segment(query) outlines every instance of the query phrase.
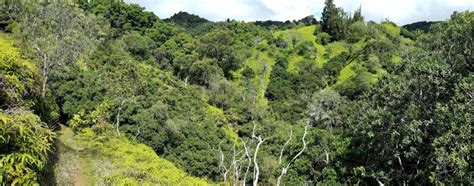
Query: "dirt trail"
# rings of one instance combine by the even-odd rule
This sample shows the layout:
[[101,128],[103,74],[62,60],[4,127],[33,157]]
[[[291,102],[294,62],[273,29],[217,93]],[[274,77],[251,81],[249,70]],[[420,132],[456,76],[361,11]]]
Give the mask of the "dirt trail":
[[74,185],[79,186],[85,186],[85,179],[84,172],[85,174],[83,160],[80,160],[76,163],[78,163],[77,167],[77,171],[75,173],[73,177],[74,177]]
[[67,185],[84,186],[92,184],[87,182],[93,181],[88,173],[94,170],[90,170],[92,166],[85,165],[90,162],[90,161],[86,155],[83,151],[84,148],[74,140],[74,134],[72,130],[68,127],[61,125],[61,129],[59,135],[57,143],[57,153],[58,159],[55,170],[56,179],[55,181],[57,185]]

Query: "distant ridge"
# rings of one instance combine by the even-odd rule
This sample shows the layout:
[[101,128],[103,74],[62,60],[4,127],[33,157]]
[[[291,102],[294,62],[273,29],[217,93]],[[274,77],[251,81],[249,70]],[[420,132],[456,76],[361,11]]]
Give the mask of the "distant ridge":
[[164,19],[163,19],[165,22],[174,23],[185,28],[195,27],[201,24],[209,22],[210,21],[206,19],[194,14],[191,14],[187,12],[179,11],[181,12],[176,13],[172,16],[170,18]]
[[416,22],[409,24],[403,26],[403,29],[404,28],[410,31],[421,30],[425,32],[429,32],[430,30],[431,25],[432,25],[439,22],[440,21],[419,21],[421,22]]

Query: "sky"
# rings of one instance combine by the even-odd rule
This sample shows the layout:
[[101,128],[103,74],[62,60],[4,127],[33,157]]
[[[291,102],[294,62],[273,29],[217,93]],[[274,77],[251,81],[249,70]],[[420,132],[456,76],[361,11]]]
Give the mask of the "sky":
[[[127,2],[136,3],[155,13],[162,19],[167,18],[180,11],[184,11],[198,15],[212,21],[222,21],[228,18],[236,20],[250,21],[263,20],[277,20],[281,21],[290,20],[297,20],[312,14],[319,20],[322,11],[324,7],[324,0],[124,0]],[[365,19],[378,22],[387,19],[396,23],[402,25],[419,21],[435,21],[448,19],[454,11],[474,10],[474,0],[334,0],[336,6],[342,7],[346,11],[352,12],[360,6]]]

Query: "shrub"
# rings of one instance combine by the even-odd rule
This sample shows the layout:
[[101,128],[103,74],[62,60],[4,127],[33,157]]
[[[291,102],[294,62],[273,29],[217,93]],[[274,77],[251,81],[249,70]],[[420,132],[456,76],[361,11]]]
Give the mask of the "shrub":
[[0,183],[4,183],[13,185],[17,184],[22,185],[30,185],[38,183],[38,172],[42,170],[47,161],[48,154],[52,147],[52,141],[55,135],[55,133],[48,129],[46,124],[42,122],[38,116],[29,111],[21,110],[17,110],[10,112],[0,111]]
[[321,32],[317,34],[316,37],[316,43],[323,45],[325,45],[329,43],[331,39],[330,35],[328,33],[324,32]]

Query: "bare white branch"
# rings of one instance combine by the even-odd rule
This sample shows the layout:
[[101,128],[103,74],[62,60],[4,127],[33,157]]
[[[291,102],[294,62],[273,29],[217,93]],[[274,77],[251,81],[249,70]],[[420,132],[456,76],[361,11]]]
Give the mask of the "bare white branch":
[[281,152],[280,150],[279,160],[278,164],[280,165],[282,160],[283,153],[285,149],[286,146],[288,145],[292,138],[292,130],[290,127],[290,134],[288,139],[284,144],[282,147]]
[[285,167],[283,167],[280,175],[277,179],[277,186],[279,186],[281,182],[282,177],[286,174],[292,162],[296,160],[304,151],[307,147],[307,145],[305,139],[305,138],[307,134],[307,129],[309,125],[306,125],[304,131],[303,138],[302,136],[303,147],[288,163]]
[[247,156],[247,166],[244,176],[243,180],[243,184],[241,185],[245,185],[248,172],[249,172],[250,166],[252,164],[250,154],[249,156],[249,152],[246,142],[242,141],[244,147],[245,153],[246,158]]
[[267,138],[262,139],[260,135],[258,136],[255,135],[256,125],[255,121],[253,124],[254,124],[253,128],[252,137],[253,138],[257,140],[257,144],[255,149],[253,158],[254,168],[254,176],[253,185],[256,186],[258,182],[260,172],[258,162],[257,163],[258,152],[261,145]]
[[227,176],[228,170],[226,166],[225,165],[225,161],[224,163],[225,157],[225,156],[221,147],[221,145],[223,141],[222,140],[219,144],[219,150],[221,155],[221,159],[219,160],[221,160],[219,164],[219,166],[221,169],[222,171],[223,169],[223,177],[225,183],[227,180]]

